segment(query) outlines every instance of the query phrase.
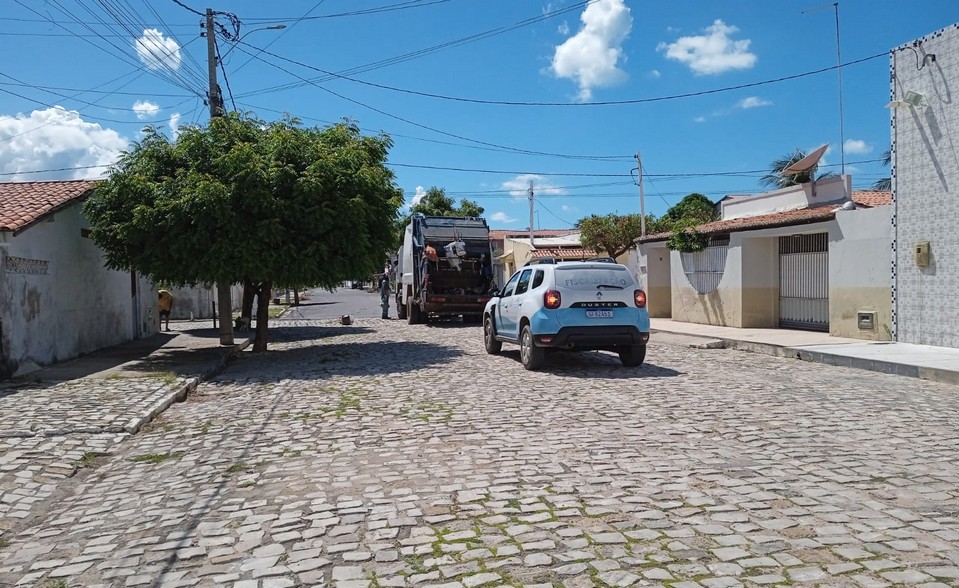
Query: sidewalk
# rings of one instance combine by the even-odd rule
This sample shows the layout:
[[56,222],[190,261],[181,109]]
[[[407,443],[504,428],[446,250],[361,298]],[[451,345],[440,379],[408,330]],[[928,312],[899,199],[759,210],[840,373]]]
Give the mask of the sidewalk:
[[727,327],[680,322],[662,318],[652,318],[650,330],[654,333],[670,333],[698,338],[695,346],[735,349],[803,360],[920,378],[959,386],[959,349],[893,342],[874,342],[855,339],[832,337],[825,333],[783,329],[756,329]]

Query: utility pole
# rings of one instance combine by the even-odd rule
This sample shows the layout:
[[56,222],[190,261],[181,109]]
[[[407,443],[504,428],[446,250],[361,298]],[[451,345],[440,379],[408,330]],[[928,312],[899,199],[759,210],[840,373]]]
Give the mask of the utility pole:
[[529,182],[528,194],[529,208],[529,226],[530,244],[531,250],[534,249],[534,203],[533,199],[534,197],[533,182],[531,179]]
[[643,180],[643,172],[640,152],[636,152],[635,157],[637,161],[639,193],[640,201],[641,227],[641,237],[646,237],[646,225],[644,201]]
[[[214,21],[214,11],[207,7],[205,15],[205,24],[207,43],[209,84],[209,93],[208,97],[211,120],[222,115],[222,101],[217,80],[216,69],[216,53]],[[219,336],[221,345],[234,345],[232,313],[232,298],[229,284],[221,283],[216,284],[219,321]]]

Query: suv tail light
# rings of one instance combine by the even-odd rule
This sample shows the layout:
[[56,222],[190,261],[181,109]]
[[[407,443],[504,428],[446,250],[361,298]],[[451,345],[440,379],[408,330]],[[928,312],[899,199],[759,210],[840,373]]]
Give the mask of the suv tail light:
[[634,290],[634,300],[636,307],[641,308],[645,308],[647,303],[646,294],[643,290],[639,289]]
[[544,307],[548,309],[558,309],[561,304],[561,296],[559,291],[555,290],[547,290],[544,295]]

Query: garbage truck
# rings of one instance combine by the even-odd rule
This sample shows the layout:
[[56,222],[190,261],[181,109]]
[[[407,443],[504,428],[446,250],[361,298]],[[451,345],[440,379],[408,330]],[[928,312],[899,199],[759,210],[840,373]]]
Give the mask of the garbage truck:
[[425,323],[435,318],[462,316],[464,322],[480,322],[485,305],[489,299],[493,276],[489,228],[485,219],[478,217],[427,216],[421,213],[415,213],[406,227],[402,245],[397,253],[396,285],[395,294],[397,316],[411,324]]

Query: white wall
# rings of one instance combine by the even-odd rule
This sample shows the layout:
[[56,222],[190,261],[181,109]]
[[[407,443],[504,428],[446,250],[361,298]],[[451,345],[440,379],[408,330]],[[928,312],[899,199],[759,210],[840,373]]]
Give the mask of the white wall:
[[[956,302],[956,293],[959,289],[959,164],[959,146],[955,138],[959,123],[959,24],[951,26],[894,49],[890,58],[893,73],[890,100],[902,100],[908,91],[922,94],[924,105],[891,109],[893,157],[894,220],[893,227],[893,319],[896,340],[905,342],[959,348],[959,306]],[[926,267],[919,267],[914,260],[914,247],[921,242],[929,242],[932,262]]]
[[0,234],[3,243],[0,247],[0,320],[2,324],[0,373],[4,377],[22,374],[42,366],[71,358],[126,341],[156,333],[156,299],[152,284],[141,276],[132,281],[130,272],[106,270],[101,252],[90,239],[81,236],[81,229],[88,227],[77,203],[53,215],[50,220],[31,226],[17,236],[7,233]]
[[820,206],[826,203],[839,202],[848,198],[851,193],[851,176],[841,176],[816,182],[793,186],[744,198],[721,201],[721,210],[722,220],[736,219],[785,211]]

